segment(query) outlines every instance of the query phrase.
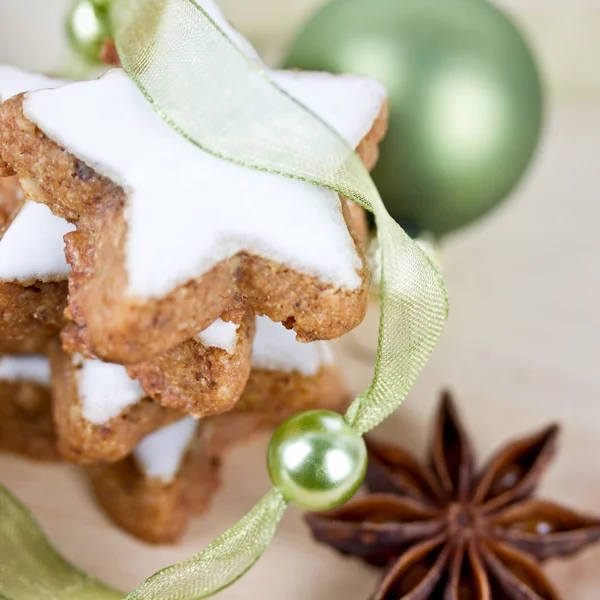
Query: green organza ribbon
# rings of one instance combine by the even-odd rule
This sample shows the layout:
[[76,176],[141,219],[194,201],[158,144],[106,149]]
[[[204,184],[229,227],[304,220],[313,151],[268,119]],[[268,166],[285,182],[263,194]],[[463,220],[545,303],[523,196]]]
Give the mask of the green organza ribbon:
[[[267,69],[241,52],[205,11],[192,0],[113,0],[110,25],[124,68],[164,120],[193,143],[212,154],[241,165],[309,182],[338,192],[375,214],[381,251],[381,310],[378,347],[373,381],[367,390],[357,397],[346,414],[346,420],[360,435],[366,433],[393,412],[406,396],[425,363],[441,331],[447,314],[447,299],[443,282],[432,262],[389,216],[369,175],[355,152],[323,121],[271,82]],[[288,504],[276,488],[266,495],[243,519],[195,557],[155,574],[130,595],[127,600],[191,600],[208,597],[237,580],[255,563],[267,547]],[[111,599],[122,596],[83,575],[56,556],[27,514],[7,496],[0,508],[13,506],[1,532],[0,551],[10,554],[10,548],[22,556],[17,562],[0,557],[0,592],[12,600],[80,598]],[[47,576],[56,569],[56,578]]]
[[48,600],[52,599],[95,600],[122,600],[123,594],[106,586],[83,573],[61,557],[52,546],[29,512],[4,488],[0,485],[0,597],[9,600]]

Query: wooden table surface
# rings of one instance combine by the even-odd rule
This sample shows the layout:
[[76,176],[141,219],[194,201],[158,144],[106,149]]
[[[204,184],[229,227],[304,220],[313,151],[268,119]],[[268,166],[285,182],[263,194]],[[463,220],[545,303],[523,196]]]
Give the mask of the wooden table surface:
[[[600,334],[600,202],[600,104],[564,104],[550,108],[544,146],[527,180],[512,200],[481,224],[446,241],[444,249],[444,269],[452,301],[451,319],[429,365],[402,409],[380,428],[381,436],[396,439],[422,453],[439,389],[448,386],[454,391],[482,458],[507,437],[519,435],[555,420],[562,424],[561,452],[543,484],[541,494],[585,510],[600,512],[600,384],[598,339]],[[269,487],[264,458],[267,439],[263,438],[232,453],[227,460],[226,484],[209,514],[195,523],[178,548],[146,547],[113,527],[94,504],[77,469],[67,466],[44,466],[7,456],[0,456],[0,479],[31,508],[55,543],[66,556],[91,573],[124,590],[130,590],[157,569],[190,556],[243,515]],[[312,542],[297,510],[290,509],[266,555],[246,578],[222,594],[222,599],[328,599],[365,600],[378,578],[377,572],[351,559],[345,559]],[[568,600],[597,600],[600,593],[600,546],[573,561],[549,565],[549,574]],[[369,382],[370,362],[356,358],[355,346],[360,343],[368,356],[375,342],[376,306],[360,329],[343,345],[344,363],[350,384],[358,390]]]

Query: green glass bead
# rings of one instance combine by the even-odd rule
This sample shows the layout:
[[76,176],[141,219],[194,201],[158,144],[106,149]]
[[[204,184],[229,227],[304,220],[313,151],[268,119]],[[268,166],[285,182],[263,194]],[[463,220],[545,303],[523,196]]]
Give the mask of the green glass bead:
[[328,510],[344,504],[354,495],[364,480],[367,464],[367,451],[364,439],[350,427],[341,415],[326,410],[313,410],[298,414],[285,422],[277,429],[271,441],[268,452],[268,469],[272,481],[288,501],[305,510],[316,511]]
[[292,47],[285,67],[369,75],[385,83],[390,99],[390,128],[380,148],[380,160],[372,174],[390,214],[406,229],[444,235],[479,218],[505,199],[524,174],[537,147],[542,125],[544,95],[540,75],[533,55],[520,31],[494,3],[483,0],[331,0],[304,27]]
[[103,43],[109,36],[109,32],[107,20],[107,11],[108,3],[104,0],[76,0],[73,4],[67,19],[67,33],[73,50],[82,58],[92,63],[101,63],[100,56]]

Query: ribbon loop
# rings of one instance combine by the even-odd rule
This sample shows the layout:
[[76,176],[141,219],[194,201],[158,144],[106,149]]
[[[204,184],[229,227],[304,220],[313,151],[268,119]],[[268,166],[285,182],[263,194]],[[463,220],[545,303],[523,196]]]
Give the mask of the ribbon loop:
[[60,556],[52,546],[39,526],[24,506],[4,488],[0,485],[0,598],[11,600],[122,600],[125,594],[109,587],[83,573]]

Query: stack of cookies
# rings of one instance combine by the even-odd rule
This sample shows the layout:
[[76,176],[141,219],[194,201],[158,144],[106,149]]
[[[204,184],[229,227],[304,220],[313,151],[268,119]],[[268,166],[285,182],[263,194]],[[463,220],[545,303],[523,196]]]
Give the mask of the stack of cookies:
[[[359,325],[366,311],[369,281],[363,245],[366,229],[364,212],[331,191],[269,173],[259,172],[218,159],[187,141],[165,124],[119,67],[94,82],[71,83],[0,66],[0,414],[0,447],[39,459],[62,459],[84,466],[100,504],[117,524],[152,544],[173,542],[181,535],[192,515],[205,509],[218,486],[221,459],[226,450],[259,429],[272,428],[296,412],[312,408],[343,409],[350,399],[326,340],[337,338]],[[271,71],[274,81],[331,125],[372,168],[386,125],[386,97],[382,86],[368,78],[317,73]],[[212,2],[201,2],[243,52],[259,61],[248,42],[226,24]]]

